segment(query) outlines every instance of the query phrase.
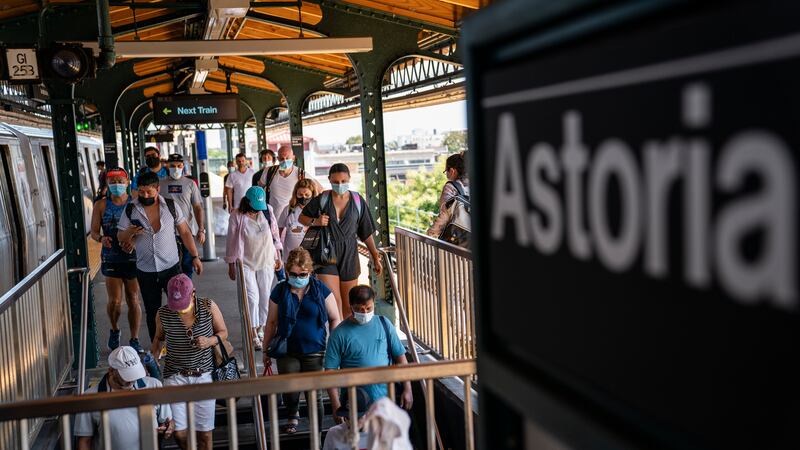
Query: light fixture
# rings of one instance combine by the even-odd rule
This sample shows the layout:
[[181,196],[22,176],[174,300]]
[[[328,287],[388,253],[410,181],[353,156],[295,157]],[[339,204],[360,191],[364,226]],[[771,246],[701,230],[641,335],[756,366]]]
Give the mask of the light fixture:
[[88,77],[93,77],[95,72],[95,62],[91,50],[78,45],[70,44],[60,44],[52,47],[41,50],[39,54],[39,65],[42,69],[44,78],[55,78],[63,80],[70,83],[74,83]]
[[[292,39],[259,39],[172,41],[124,41],[115,43],[115,51],[118,58],[197,57],[232,56],[280,55],[303,54],[344,53],[354,53],[367,52],[373,49],[372,37],[348,37],[344,38],[314,38]],[[83,46],[97,48],[97,42],[85,42]]]

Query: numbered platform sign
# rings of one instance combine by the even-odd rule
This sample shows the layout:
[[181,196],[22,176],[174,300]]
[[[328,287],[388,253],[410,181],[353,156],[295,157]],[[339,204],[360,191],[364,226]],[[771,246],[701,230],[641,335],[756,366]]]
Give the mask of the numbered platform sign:
[[37,60],[36,50],[32,48],[8,48],[5,55],[8,69],[8,80],[14,82],[38,82],[40,78]]

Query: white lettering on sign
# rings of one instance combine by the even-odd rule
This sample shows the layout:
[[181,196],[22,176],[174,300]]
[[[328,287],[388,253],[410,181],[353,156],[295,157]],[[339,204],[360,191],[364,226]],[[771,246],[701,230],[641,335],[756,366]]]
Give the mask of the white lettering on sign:
[[[562,118],[564,136],[559,158],[554,147],[546,142],[535,143],[527,154],[527,164],[523,164],[518,142],[515,117],[509,112],[499,114],[491,233],[493,240],[504,240],[509,228],[514,240],[521,246],[532,246],[541,254],[552,254],[565,246],[576,259],[586,260],[594,256],[604,267],[613,272],[629,272],[641,253],[644,273],[654,278],[666,278],[669,274],[669,193],[682,186],[681,206],[683,210],[681,241],[683,248],[683,279],[694,288],[710,288],[713,274],[723,290],[742,304],[754,304],[763,299],[776,307],[792,310],[797,308],[797,234],[795,166],[786,143],[775,133],[758,128],[740,130],[724,142],[712,168],[711,144],[703,138],[674,136],[662,141],[648,140],[642,146],[640,167],[634,149],[619,137],[610,137],[599,143],[592,156],[582,140],[582,117],[579,111],[566,111]],[[693,129],[710,125],[713,118],[710,106],[711,91],[705,84],[691,84],[683,92],[683,124]],[[612,179],[619,190],[619,224],[616,231],[611,229],[607,201]],[[763,238],[759,254],[747,259],[742,251],[742,242],[754,232],[762,232]],[[747,179],[758,179],[758,189],[741,193]],[[727,200],[712,205],[712,193],[716,193]],[[534,209],[528,211],[528,196]]]
[[201,106],[194,107],[175,107],[179,115],[187,115],[210,114],[214,114],[218,113],[218,108],[211,106],[207,107]]
[[18,81],[27,80],[35,80],[39,79],[39,75],[36,52],[35,49],[30,48],[26,49],[22,48],[8,48],[6,51],[6,59],[8,67],[8,71],[9,79]]

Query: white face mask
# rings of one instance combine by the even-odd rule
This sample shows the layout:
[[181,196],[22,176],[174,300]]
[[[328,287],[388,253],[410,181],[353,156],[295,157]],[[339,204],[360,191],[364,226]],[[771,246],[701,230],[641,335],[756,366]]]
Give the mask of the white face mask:
[[353,316],[356,321],[360,324],[365,324],[369,323],[372,319],[374,315],[374,311],[373,311],[365,313],[353,312]]

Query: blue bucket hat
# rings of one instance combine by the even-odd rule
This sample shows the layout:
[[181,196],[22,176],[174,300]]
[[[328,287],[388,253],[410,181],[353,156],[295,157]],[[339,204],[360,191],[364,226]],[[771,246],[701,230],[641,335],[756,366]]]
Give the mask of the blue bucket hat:
[[263,188],[259,186],[251,186],[246,192],[245,196],[248,200],[252,208],[257,211],[263,211],[267,209],[266,194]]

